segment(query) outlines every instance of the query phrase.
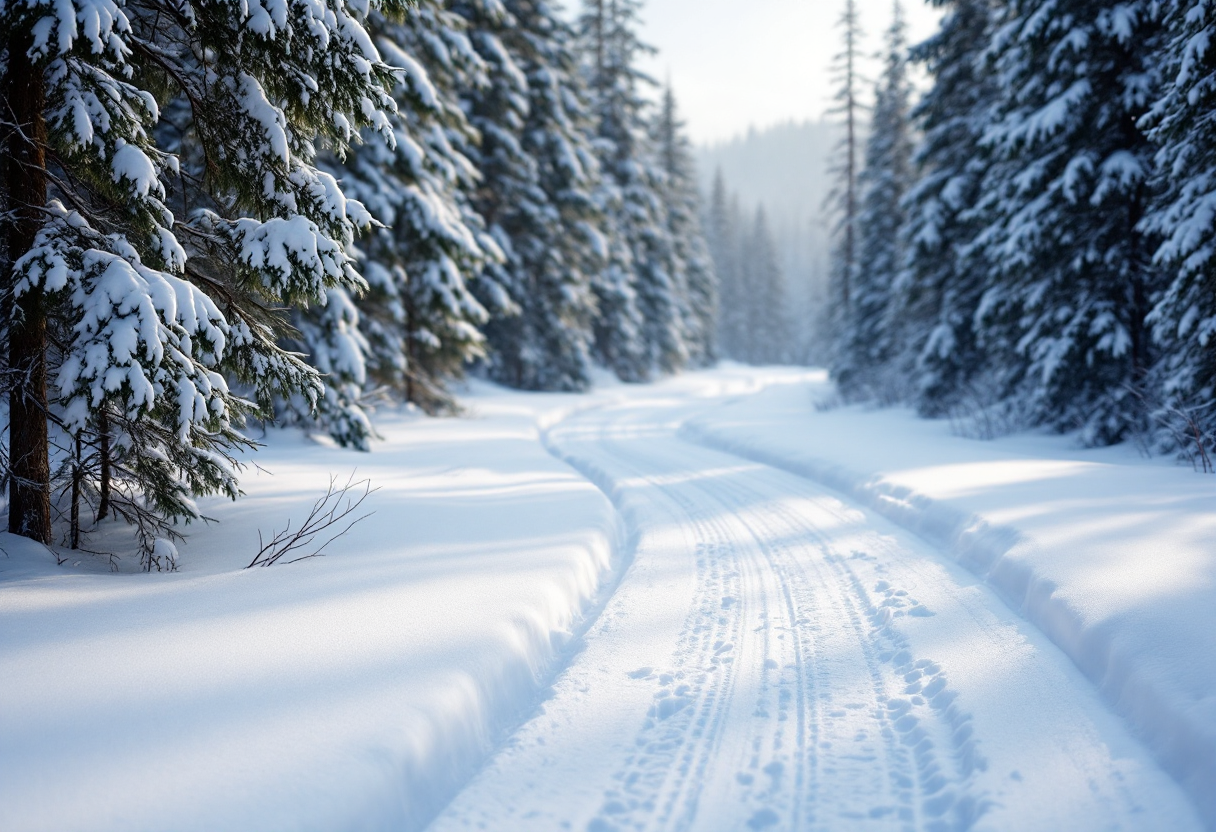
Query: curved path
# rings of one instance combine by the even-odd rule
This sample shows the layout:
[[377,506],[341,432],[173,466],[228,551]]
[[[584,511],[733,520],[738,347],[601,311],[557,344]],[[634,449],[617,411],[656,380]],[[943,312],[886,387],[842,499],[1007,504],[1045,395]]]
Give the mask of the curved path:
[[473,829],[512,830],[964,830],[1190,830],[1202,828],[1180,790],[1108,712],[1087,682],[1049,642],[1008,610],[991,592],[912,537],[809,481],[677,439],[680,421],[706,405],[654,392],[572,418],[549,432],[549,447],[612,495],[636,538],[634,562],[548,698],[431,826],[432,832]]

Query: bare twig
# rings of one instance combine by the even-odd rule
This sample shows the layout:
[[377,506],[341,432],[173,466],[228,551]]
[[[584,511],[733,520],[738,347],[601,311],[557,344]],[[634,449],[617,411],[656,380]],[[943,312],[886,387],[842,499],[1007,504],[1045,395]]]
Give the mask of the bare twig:
[[1150,425],[1156,427],[1156,438],[1146,431],[1144,436],[1136,439],[1143,449],[1149,453],[1174,450],[1200,473],[1216,473],[1216,466],[1208,450],[1216,444],[1216,436],[1204,425],[1211,424],[1210,410],[1216,406],[1216,402],[1208,402],[1196,405],[1183,402],[1161,402],[1157,397],[1152,397],[1140,386],[1126,385],[1126,389],[1139,401]]
[[334,541],[346,535],[355,525],[372,515],[372,511],[350,519],[370,495],[380,489],[371,487],[370,480],[353,481],[353,472],[344,486],[337,486],[337,478],[332,475],[327,491],[314,505],[302,524],[293,532],[290,520],[285,529],[274,534],[270,540],[264,541],[259,529],[259,551],[246,568],[272,566],[288,555],[309,548],[318,537],[328,534],[328,538],[315,551],[284,561],[291,563],[323,555],[324,550]]

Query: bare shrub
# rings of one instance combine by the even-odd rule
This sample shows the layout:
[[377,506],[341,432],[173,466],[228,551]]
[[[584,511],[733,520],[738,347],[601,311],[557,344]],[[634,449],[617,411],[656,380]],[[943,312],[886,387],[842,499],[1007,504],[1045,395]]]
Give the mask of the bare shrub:
[[1216,473],[1216,466],[1212,458],[1212,450],[1216,445],[1216,437],[1210,427],[1213,423],[1212,412],[1216,402],[1191,404],[1175,401],[1163,401],[1143,386],[1128,386],[1143,410],[1146,429],[1135,436],[1134,440],[1144,455],[1150,456],[1174,452],[1179,459],[1188,462],[1195,471],[1202,473]]
[[323,555],[325,548],[348,533],[355,525],[371,516],[372,511],[353,517],[368,497],[378,489],[372,488],[370,480],[355,481],[353,472],[343,486],[337,486],[337,477],[331,476],[327,492],[317,500],[305,520],[293,532],[290,521],[285,529],[274,534],[269,541],[264,541],[259,530],[259,551],[246,568],[272,566],[287,556],[309,549],[318,538],[325,537],[325,542],[313,551],[288,559],[284,563],[293,563]]
[[1001,399],[987,384],[973,382],[965,386],[958,398],[947,410],[952,434],[956,437],[988,441],[1016,433],[1025,427],[1025,415],[1015,402]]

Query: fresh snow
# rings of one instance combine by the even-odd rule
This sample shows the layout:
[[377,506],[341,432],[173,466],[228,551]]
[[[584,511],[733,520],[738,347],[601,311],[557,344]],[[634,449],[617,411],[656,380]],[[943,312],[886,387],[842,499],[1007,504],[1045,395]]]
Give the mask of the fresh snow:
[[[377,426],[384,439],[370,455],[338,449],[286,432],[273,433],[242,481],[247,496],[236,503],[204,501],[201,511],[224,520],[211,528],[194,528],[174,574],[110,574],[90,556],[76,554],[64,568],[24,539],[0,534],[0,707],[0,830],[142,830],[415,829],[441,807],[551,673],[574,624],[610,580],[619,525],[605,496],[542,448],[538,423],[580,403],[575,397],[489,396],[472,400],[469,418],[445,420],[387,416]],[[258,529],[267,535],[303,518],[334,474],[343,483],[352,472],[380,488],[364,504],[376,513],[315,560],[243,572],[258,549]]]
[[684,433],[714,447],[800,474],[825,484],[913,532],[987,582],[1016,611],[1043,632],[1073,661],[1187,790],[1210,827],[1216,827],[1216,643],[1216,548],[1216,481],[1180,467],[1142,458],[1131,445],[1078,451],[1058,437],[1022,436],[984,443],[952,437],[948,422],[916,420],[906,410],[818,409],[816,403],[831,399],[821,378],[806,388],[783,387],[687,423]]
[[[942,829],[1197,830],[1214,824],[1216,705],[1213,481],[1184,468],[1140,459],[1128,448],[1076,451],[1065,437],[1023,436],[987,443],[952,437],[948,423],[919,421],[903,410],[817,409],[831,393],[820,372],[727,367],[646,386],[607,385],[588,395],[520,394],[474,382],[462,418],[437,420],[381,413],[372,454],[359,454],[289,431],[274,431],[243,480],[243,500],[199,504],[222,524],[193,529],[174,574],[110,573],[96,557],[78,554],[62,566],[27,540],[0,535],[0,826],[3,830],[285,830]],[[352,473],[379,488],[366,503],[375,513],[317,559],[244,572],[263,534],[300,520],[331,479]]]

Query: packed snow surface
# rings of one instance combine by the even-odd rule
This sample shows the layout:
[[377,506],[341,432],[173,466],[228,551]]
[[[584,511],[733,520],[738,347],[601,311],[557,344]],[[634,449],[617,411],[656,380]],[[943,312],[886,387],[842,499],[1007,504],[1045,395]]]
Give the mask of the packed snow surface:
[[[1216,512],[1211,479],[1125,450],[1076,451],[1067,438],[1031,436],[986,443],[952,437],[948,423],[919,422],[906,412],[814,407],[829,392],[821,373],[729,367],[648,386],[608,386],[588,396],[526,395],[475,385],[465,418],[442,420],[380,414],[382,439],[370,455],[344,451],[290,432],[273,433],[244,480],[245,499],[201,506],[223,523],[195,530],[174,574],[113,573],[87,554],[57,566],[48,552],[8,535],[0,545],[0,830],[32,830],[707,830],[1196,830],[1211,827],[1216,716]],[[355,469],[381,489],[366,504],[376,513],[317,559],[244,572],[263,534],[300,520],[334,474],[343,480]]]

